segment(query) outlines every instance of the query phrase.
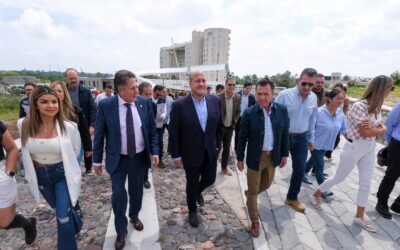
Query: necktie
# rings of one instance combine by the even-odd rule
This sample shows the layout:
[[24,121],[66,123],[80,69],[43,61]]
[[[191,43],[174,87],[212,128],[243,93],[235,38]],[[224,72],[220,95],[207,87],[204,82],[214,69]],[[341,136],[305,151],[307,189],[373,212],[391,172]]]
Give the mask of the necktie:
[[126,121],[126,126],[127,146],[127,155],[132,158],[134,157],[136,153],[135,136],[133,120],[133,117],[130,103],[126,103],[124,104],[127,108]]

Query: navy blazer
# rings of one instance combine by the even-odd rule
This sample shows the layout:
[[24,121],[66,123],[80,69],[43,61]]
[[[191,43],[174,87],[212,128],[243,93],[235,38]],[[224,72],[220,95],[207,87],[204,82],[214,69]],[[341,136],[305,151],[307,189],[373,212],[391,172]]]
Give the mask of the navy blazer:
[[[256,104],[256,101],[254,96],[251,92],[249,95],[248,106],[249,107],[254,106],[252,105]],[[238,94],[240,95],[241,98],[243,94],[242,90],[237,93]]]
[[91,91],[82,85],[80,84],[78,85],[79,99],[79,106],[82,110],[86,120],[88,127],[93,126],[95,125],[96,115],[97,109],[96,111],[96,106],[92,97]]
[[[257,104],[245,110],[241,119],[240,130],[237,149],[237,161],[243,161],[245,148],[247,142],[247,152],[246,163],[249,168],[258,171],[259,169],[260,158],[262,150],[264,138],[264,129],[265,125],[264,120],[264,115],[261,107]],[[286,106],[273,102],[270,119],[271,119],[274,140],[272,154],[274,168],[279,165],[282,157],[288,157],[289,153],[289,136],[288,131],[290,122]]]
[[176,158],[181,157],[184,166],[200,167],[202,164],[205,152],[207,153],[210,161],[214,161],[218,155],[221,145],[224,127],[223,122],[223,114],[222,105],[219,98],[216,96],[207,94],[205,97],[208,115],[205,132],[203,131],[192,99],[192,95],[188,95],[173,102],[170,117],[170,121],[168,129],[169,133],[169,148],[172,158]]
[[[121,147],[121,137],[118,98],[118,95],[114,95],[99,102],[96,123],[96,127],[94,135],[93,152],[93,163],[101,163],[103,158],[104,136],[106,139],[106,145],[105,149],[106,153],[106,169],[108,173],[112,174],[118,166],[120,157]],[[150,101],[142,97],[137,96],[135,101],[142,124],[142,130],[145,142],[145,147],[148,163],[151,163],[150,155],[159,155],[158,140],[152,108]]]

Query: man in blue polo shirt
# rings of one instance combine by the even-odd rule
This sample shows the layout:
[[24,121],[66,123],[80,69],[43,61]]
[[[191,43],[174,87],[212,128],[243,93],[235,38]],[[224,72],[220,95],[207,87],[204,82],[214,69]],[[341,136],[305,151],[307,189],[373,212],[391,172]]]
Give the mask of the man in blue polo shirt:
[[311,90],[314,84],[317,72],[314,68],[305,68],[302,72],[298,81],[295,87],[280,92],[275,101],[286,106],[287,108],[290,120],[289,135],[289,147],[292,160],[292,165],[293,171],[287,196],[285,203],[291,206],[294,210],[305,213],[305,206],[298,201],[297,197],[300,191],[307,157],[308,149],[313,150],[314,146],[314,137],[315,123],[318,109],[317,102],[317,97]]

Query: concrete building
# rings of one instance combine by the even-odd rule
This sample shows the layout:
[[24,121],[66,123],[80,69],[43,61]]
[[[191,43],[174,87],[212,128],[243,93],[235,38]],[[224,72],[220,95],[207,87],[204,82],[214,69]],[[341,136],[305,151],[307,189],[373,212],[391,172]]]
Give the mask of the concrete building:
[[0,78],[0,83],[4,85],[23,85],[28,82],[36,84],[37,82],[37,78],[32,76],[4,76]]
[[[221,28],[210,28],[203,31],[198,31],[194,30],[192,33],[192,41],[181,43],[174,43],[172,46],[160,48],[160,68],[169,68],[186,67],[198,65],[228,64],[229,58],[230,37],[229,36],[231,31],[229,29]],[[214,71],[206,72],[207,81],[223,82],[227,72],[224,70]],[[182,74],[178,76],[181,79],[187,79],[187,76],[182,76]],[[171,74],[164,75],[170,78]]]

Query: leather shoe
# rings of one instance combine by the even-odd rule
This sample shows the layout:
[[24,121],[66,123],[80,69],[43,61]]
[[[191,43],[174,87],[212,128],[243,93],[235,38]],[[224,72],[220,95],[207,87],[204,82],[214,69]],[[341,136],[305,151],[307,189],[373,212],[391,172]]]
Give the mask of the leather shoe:
[[400,212],[400,202],[397,198],[390,207],[390,211],[391,210],[394,212],[399,214]]
[[205,202],[204,201],[203,195],[200,193],[197,197],[197,201],[199,205],[200,206],[204,206]]
[[287,199],[285,200],[285,204],[286,204],[290,206],[296,211],[303,213],[305,212],[305,208],[303,204],[301,204],[298,200],[294,200]]
[[260,232],[259,227],[259,223],[252,223],[251,226],[250,231],[250,235],[251,233],[252,237],[256,238],[258,237]]
[[27,245],[28,245],[32,244],[35,240],[37,235],[36,218],[35,217],[31,217],[28,219],[30,223],[24,228],[25,232],[25,241]]
[[140,231],[142,231],[144,229],[144,225],[143,224],[140,220],[139,218],[135,218],[131,217],[130,220],[130,221],[133,225],[135,229],[135,230]]
[[118,235],[115,242],[115,249],[117,250],[121,250],[123,249],[125,245],[125,242],[127,234],[126,232],[124,235]]
[[382,217],[386,218],[387,219],[392,219],[392,215],[389,211],[389,209],[387,205],[378,201],[378,202],[375,208],[377,212],[382,215]]
[[150,189],[151,187],[151,185],[149,181],[147,179],[144,183],[144,188],[146,189]]
[[189,215],[189,222],[192,227],[197,227],[199,223],[199,220],[196,212],[190,212]]

